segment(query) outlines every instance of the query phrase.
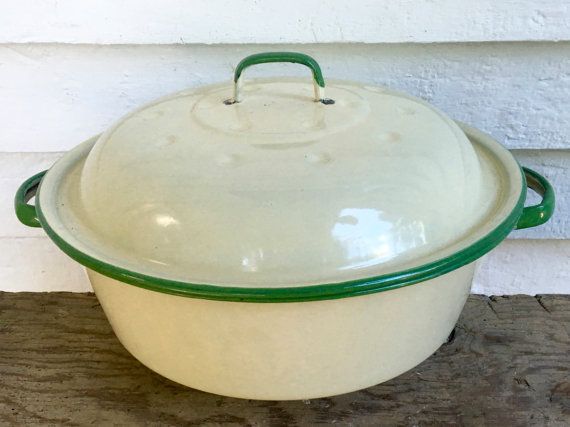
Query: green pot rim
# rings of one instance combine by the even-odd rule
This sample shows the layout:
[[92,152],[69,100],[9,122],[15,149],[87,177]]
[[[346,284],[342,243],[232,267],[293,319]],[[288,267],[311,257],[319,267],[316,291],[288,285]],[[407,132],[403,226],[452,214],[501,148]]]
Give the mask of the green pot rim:
[[[336,299],[364,295],[396,289],[432,279],[457,269],[474,261],[486,254],[502,242],[515,227],[522,214],[526,195],[526,178],[520,167],[522,184],[520,194],[514,209],[498,226],[482,238],[467,247],[441,259],[413,268],[397,272],[350,281],[293,287],[271,288],[251,288],[191,283],[156,277],[125,269],[94,258],[70,245],[51,228],[43,213],[40,201],[41,197],[36,197],[36,209],[41,226],[58,247],[70,257],[84,266],[110,278],[152,291],[186,297],[214,300],[241,302],[270,303],[297,302]],[[38,190],[38,196],[41,191],[41,183]]]

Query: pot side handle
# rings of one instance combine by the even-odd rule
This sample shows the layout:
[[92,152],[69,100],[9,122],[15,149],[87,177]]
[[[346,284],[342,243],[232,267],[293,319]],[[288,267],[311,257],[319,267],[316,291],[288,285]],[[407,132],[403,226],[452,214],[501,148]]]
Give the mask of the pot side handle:
[[524,207],[522,214],[517,223],[515,229],[523,229],[538,226],[548,221],[551,217],[555,208],[555,197],[553,188],[546,178],[534,171],[526,167],[522,167],[526,182],[527,187],[533,190],[542,197],[541,202],[536,205]]
[[47,170],[45,170],[29,178],[25,181],[21,185],[17,191],[15,197],[14,204],[16,215],[21,223],[30,227],[42,227],[38,217],[35,206],[27,203],[29,200],[36,195],[39,186],[44,175],[46,174]]

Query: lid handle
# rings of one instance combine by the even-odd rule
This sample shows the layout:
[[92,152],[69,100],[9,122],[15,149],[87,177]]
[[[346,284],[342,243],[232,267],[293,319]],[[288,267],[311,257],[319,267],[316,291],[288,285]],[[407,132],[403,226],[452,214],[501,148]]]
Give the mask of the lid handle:
[[314,58],[306,54],[295,52],[267,52],[248,56],[239,62],[234,73],[234,95],[232,99],[229,99],[223,102],[228,105],[241,102],[242,100],[242,95],[241,91],[242,81],[241,77],[244,70],[250,66],[258,64],[278,62],[286,62],[302,64],[310,68],[313,76],[314,94],[314,98],[316,102],[320,102],[327,105],[334,104],[334,100],[325,98],[325,82],[319,65]]

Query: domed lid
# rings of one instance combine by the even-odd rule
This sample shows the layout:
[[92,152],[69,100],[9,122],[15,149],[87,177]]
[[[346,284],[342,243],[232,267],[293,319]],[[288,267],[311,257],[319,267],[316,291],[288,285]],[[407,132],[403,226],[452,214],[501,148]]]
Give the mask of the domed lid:
[[[249,56],[237,66],[234,82],[189,90],[161,99],[126,116],[99,138],[83,162],[77,166],[73,214],[78,220],[75,230],[98,247],[99,252],[134,271],[178,281],[248,287],[284,287],[339,282],[397,271],[419,265],[439,250],[458,241],[488,213],[483,210],[481,165],[472,145],[455,123],[424,101],[383,88],[342,81],[327,81],[325,99],[322,73],[314,60],[302,54],[274,53]],[[313,70],[313,86],[306,79],[260,79],[242,84],[241,72],[249,65],[277,61],[302,63]]]

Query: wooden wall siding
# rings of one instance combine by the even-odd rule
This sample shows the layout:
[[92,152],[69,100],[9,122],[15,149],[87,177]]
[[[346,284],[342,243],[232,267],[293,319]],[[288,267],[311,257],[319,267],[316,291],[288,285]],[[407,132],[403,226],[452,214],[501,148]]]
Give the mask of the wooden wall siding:
[[394,1],[354,0],[350,1],[290,0],[271,0],[260,2],[253,0],[195,0],[191,2],[180,0],[121,0],[56,0],[40,2],[33,0],[21,0],[5,6],[0,17],[0,42],[9,43],[50,42],[67,43],[122,44],[153,44],[204,43],[208,44],[247,43],[325,43],[344,42],[375,43],[564,40],[570,39],[570,5],[564,0],[416,0]]
[[[386,85],[425,98],[456,119],[464,121],[490,133],[510,148],[551,149],[569,148],[570,120],[568,107],[570,96],[570,42],[557,43],[424,44],[374,45],[336,45],[146,46],[0,45],[0,98],[6,107],[0,116],[0,151],[64,151],[106,128],[125,113],[157,97],[192,86],[230,80],[233,68],[245,56],[251,53],[269,50],[301,50],[315,56],[321,64],[326,78],[351,79],[374,84]],[[298,65],[269,64],[247,70],[246,76],[296,75],[309,77],[307,70]]]

